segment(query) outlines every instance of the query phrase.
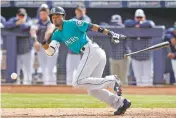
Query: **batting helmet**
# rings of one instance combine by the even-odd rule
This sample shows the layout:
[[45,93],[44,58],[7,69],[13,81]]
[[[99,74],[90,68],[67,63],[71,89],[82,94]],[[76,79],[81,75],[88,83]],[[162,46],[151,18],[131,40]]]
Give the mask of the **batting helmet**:
[[52,15],[56,14],[65,16],[65,10],[61,7],[53,7],[50,12],[50,17],[52,17]]
[[65,19],[65,14],[66,16],[65,11],[62,7],[53,7],[50,12],[50,15],[49,16],[52,23],[52,17],[54,14],[63,15]]

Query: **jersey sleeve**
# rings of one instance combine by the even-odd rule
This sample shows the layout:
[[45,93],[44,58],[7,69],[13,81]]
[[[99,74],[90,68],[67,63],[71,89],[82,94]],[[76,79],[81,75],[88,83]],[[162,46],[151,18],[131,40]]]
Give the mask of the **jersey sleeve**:
[[73,20],[74,25],[81,31],[83,32],[87,32],[89,25],[89,23],[85,21],[77,20]]
[[52,34],[51,39],[51,41],[56,40],[54,41],[60,42],[61,42],[61,41],[57,33],[57,31],[56,31]]

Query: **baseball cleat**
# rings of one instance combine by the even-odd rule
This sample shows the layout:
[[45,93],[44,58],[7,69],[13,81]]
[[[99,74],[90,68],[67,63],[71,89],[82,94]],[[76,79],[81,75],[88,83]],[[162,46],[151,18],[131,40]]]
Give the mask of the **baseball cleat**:
[[131,102],[126,99],[125,98],[123,102],[124,104],[124,105],[118,109],[118,110],[114,112],[114,115],[120,115],[125,113],[127,109],[131,106]]
[[120,84],[120,79],[116,76],[118,75],[114,75],[114,76],[116,79],[117,80],[114,87],[114,91],[117,92],[117,95],[120,96],[122,95],[122,90]]

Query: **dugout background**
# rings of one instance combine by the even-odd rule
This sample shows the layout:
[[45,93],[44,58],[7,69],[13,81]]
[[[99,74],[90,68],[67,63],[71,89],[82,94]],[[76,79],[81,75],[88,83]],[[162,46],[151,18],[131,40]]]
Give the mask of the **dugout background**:
[[[98,24],[101,22],[109,22],[110,19],[113,14],[118,14],[122,16],[123,21],[127,19],[135,17],[134,16],[134,15],[136,8],[88,8],[87,11],[88,16],[91,18],[93,23],[97,23]],[[164,25],[167,27],[168,27],[172,26],[175,21],[176,21],[176,17],[175,12],[176,12],[176,8],[145,8],[142,10],[144,10],[147,17],[147,19],[153,20],[156,24],[157,25]],[[18,8],[16,7],[3,7],[5,8],[1,8],[1,15],[5,17],[8,20],[10,17],[15,16],[16,13]],[[74,9],[72,8],[65,8],[66,14],[66,19],[70,19],[71,18],[75,15],[74,13]],[[33,18],[34,17],[36,16],[37,12],[37,8],[24,8],[26,9],[29,16]]]
[[[112,15],[117,14],[121,15],[123,20],[123,21],[130,18],[131,19],[133,19],[136,8],[88,8],[87,11],[88,16],[92,19],[92,22],[98,24],[101,22],[107,22],[107,24],[110,20]],[[174,15],[176,10],[176,8],[145,8],[142,10],[144,10],[147,17],[147,19],[152,20],[154,21],[156,25],[165,25],[166,27],[167,28],[173,26],[173,25],[176,20],[176,16]],[[65,83],[66,65],[65,61],[66,59],[67,48],[63,45],[61,45],[60,54],[58,60],[58,74],[57,72],[58,78],[58,83],[64,84]],[[7,21],[10,18],[15,16],[18,9],[17,7],[3,7],[5,8],[1,8],[1,15],[5,17]],[[74,8],[65,8],[66,14],[66,19],[70,19],[71,18],[75,15],[74,10],[75,12]],[[28,16],[32,17],[30,18],[36,17],[37,12],[37,8],[24,8],[27,10]],[[94,41],[98,42],[101,46],[102,46],[107,49],[110,46],[108,41],[106,41],[101,44],[101,41],[98,39]],[[104,75],[109,74],[109,62],[107,58],[107,64],[104,71]],[[169,63],[166,65],[170,65],[166,71],[171,71],[171,74],[173,74],[172,70],[170,69],[171,67],[169,60],[167,63]],[[107,57],[109,57],[109,53],[107,51]]]

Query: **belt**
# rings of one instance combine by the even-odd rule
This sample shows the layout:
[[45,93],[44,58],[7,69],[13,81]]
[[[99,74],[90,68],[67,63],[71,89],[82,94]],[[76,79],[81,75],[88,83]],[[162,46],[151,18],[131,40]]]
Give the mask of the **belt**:
[[84,46],[81,48],[81,52],[84,52],[85,51],[85,47]]

